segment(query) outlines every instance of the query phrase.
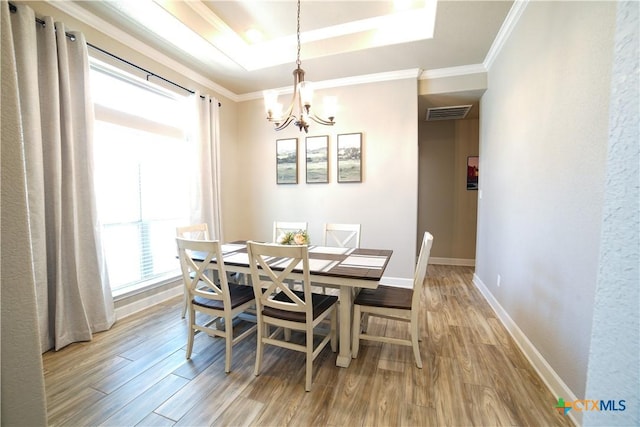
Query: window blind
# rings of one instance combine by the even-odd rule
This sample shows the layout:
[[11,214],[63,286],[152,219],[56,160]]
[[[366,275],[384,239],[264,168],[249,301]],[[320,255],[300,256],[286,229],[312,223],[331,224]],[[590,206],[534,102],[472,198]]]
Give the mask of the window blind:
[[94,98],[96,117],[94,129],[95,179],[98,215],[102,229],[103,247],[112,290],[116,294],[179,275],[179,265],[175,255],[175,228],[188,223],[190,175],[189,161],[191,150],[185,118],[185,97],[170,92],[123,72],[109,68],[92,60],[91,73],[92,94]]

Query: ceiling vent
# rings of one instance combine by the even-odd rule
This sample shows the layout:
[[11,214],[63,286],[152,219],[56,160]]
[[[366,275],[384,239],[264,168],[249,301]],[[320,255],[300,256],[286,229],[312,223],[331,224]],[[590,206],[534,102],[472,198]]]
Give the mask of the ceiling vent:
[[463,105],[461,106],[442,107],[432,108],[428,108],[426,115],[426,121],[444,120],[463,119],[467,116],[472,106],[473,105]]

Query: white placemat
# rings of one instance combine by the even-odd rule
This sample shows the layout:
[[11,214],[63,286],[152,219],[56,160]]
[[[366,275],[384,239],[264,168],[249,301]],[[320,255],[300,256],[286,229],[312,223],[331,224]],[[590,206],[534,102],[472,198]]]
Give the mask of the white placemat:
[[231,253],[230,255],[224,256],[223,257],[225,262],[233,263],[238,264],[244,264],[249,265],[249,258],[247,253]]
[[311,253],[316,253],[337,254],[349,254],[355,250],[355,248],[328,247],[318,246],[316,246],[309,249],[310,254]]
[[340,265],[345,267],[366,268],[382,268],[387,258],[384,256],[371,256],[353,255],[349,255],[345,260],[340,263]]
[[[329,270],[335,266],[339,262],[337,261],[318,259],[309,259],[309,266],[310,272],[324,272]],[[279,267],[284,268],[290,262],[290,258],[286,258],[279,261],[270,265],[273,267]],[[302,270],[302,260],[294,268],[294,270]]]
[[240,244],[222,244],[221,246],[221,250],[223,254],[233,252],[246,247],[246,245]]

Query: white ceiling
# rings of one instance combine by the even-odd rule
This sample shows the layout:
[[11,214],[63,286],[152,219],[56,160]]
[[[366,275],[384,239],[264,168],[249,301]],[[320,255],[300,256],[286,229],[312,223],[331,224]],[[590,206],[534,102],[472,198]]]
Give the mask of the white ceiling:
[[[366,1],[362,0],[322,1],[302,0],[300,18],[302,67],[306,72],[306,79],[315,82],[406,70],[427,71],[482,64],[512,5],[512,0],[493,1],[405,0],[409,9],[397,10],[394,1],[384,0]],[[291,86],[296,55],[296,2],[291,0],[233,1],[118,0],[114,1],[91,1],[51,2],[56,6],[112,36],[127,33],[162,54],[198,73],[236,96],[247,96],[263,90]],[[245,34],[249,28],[259,29],[263,36],[262,42],[252,43]],[[435,11],[435,22],[428,15]]]

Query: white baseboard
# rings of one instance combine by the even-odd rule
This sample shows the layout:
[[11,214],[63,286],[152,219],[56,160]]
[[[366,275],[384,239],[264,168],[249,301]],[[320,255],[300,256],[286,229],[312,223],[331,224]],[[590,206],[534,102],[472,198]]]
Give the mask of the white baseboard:
[[116,320],[122,319],[133,314],[157,304],[165,301],[182,294],[182,285],[180,282],[179,285],[136,301],[122,306],[115,308]]
[[[510,334],[520,349],[542,379],[548,388],[556,398],[563,397],[565,401],[574,401],[578,399],[566,384],[562,380],[526,336],[500,304],[478,276],[474,273],[473,278],[473,282],[478,290],[479,290],[495,312],[498,318]],[[582,425],[582,414],[577,411],[570,411],[568,415],[576,426]],[[550,410],[556,410],[551,407]]]
[[429,257],[429,264],[443,265],[466,266],[475,266],[475,259],[448,258],[438,257]]

